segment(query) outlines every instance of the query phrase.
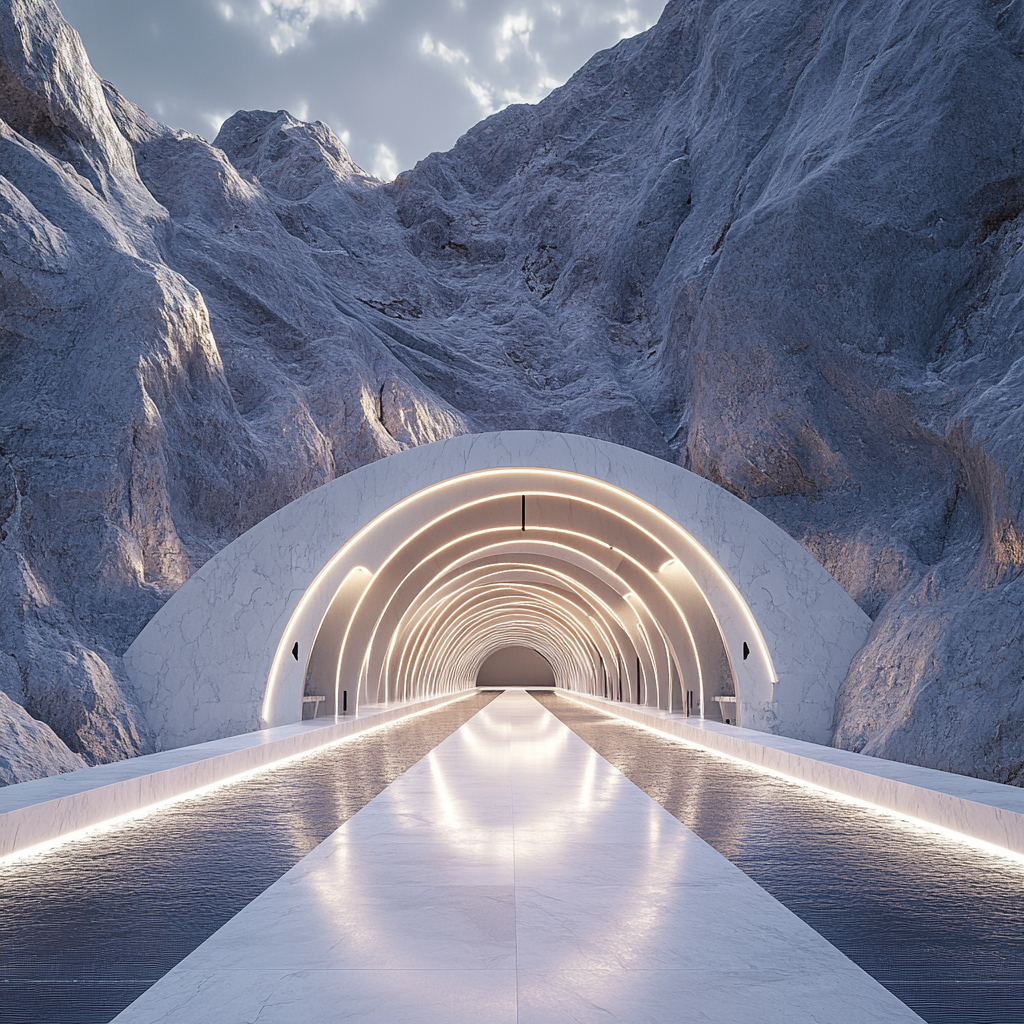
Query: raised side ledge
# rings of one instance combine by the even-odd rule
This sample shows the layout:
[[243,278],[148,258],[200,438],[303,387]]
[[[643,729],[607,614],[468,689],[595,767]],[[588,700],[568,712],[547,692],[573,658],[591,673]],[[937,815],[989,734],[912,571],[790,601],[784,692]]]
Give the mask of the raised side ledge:
[[1015,853],[1024,855],[1024,789],[913,765],[896,762],[757,731],[705,721],[574,692],[556,690],[561,695],[601,711],[800,781],[802,781]]
[[234,736],[0,788],[0,858],[190,793],[207,786],[450,702],[457,701],[479,691],[471,690],[382,707],[368,706],[352,717],[299,723]]

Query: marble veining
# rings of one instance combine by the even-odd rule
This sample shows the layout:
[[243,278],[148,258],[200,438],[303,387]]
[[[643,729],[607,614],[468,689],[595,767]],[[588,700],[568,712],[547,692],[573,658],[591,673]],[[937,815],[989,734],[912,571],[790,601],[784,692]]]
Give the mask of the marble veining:
[[148,719],[164,748],[203,741],[259,728],[267,681],[285,630],[304,595],[335,554],[364,526],[409,495],[460,474],[501,467],[532,467],[577,473],[611,483],[657,508],[681,525],[713,558],[742,595],[762,632],[779,681],[743,709],[744,720],[766,730],[824,743],[829,737],[835,695],[853,658],[867,636],[871,621],[807,551],[755,510],[710,481],[652,456],[592,438],[539,431],[513,431],[457,437],[412,449],[355,470],[295,500],[234,541],[198,570],[150,621],[125,654],[125,665]]

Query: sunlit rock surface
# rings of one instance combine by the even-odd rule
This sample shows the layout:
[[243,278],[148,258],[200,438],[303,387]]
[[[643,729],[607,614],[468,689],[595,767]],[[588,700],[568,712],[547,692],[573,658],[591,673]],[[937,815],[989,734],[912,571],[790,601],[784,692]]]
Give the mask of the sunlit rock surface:
[[[151,742],[120,667],[120,655],[156,609],[210,554],[281,505],[341,473],[402,448],[468,431],[523,427],[580,432],[634,447],[691,468],[737,493],[800,539],[877,621],[840,694],[834,742],[854,750],[1024,784],[1022,323],[1024,32],[1020,5],[973,0],[889,0],[812,4],[799,0],[687,0],[671,3],[654,29],[601,54],[540,105],[508,107],[387,185],[362,172],[327,128],[275,112],[238,112],[212,143],[158,124],[94,75],[77,37],[47,0],[15,0],[0,7],[0,681],[3,691],[89,763],[137,754]],[[73,767],[70,753],[21,725],[10,739],[37,773]]]

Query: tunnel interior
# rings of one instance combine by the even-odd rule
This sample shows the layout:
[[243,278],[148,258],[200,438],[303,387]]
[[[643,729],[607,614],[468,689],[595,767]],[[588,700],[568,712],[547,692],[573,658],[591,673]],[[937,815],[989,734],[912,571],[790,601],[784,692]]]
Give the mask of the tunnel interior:
[[300,707],[302,696],[323,697],[322,715],[352,714],[361,706],[415,700],[460,691],[478,685],[512,685],[518,671],[525,685],[554,687],[735,724],[742,723],[745,692],[772,687],[775,677],[768,650],[747,604],[721,568],[681,525],[627,491],[581,474],[523,468],[468,473],[416,493],[373,520],[339,551],[310,587],[281,637],[265,703],[289,701]]
[[554,672],[549,662],[538,652],[528,647],[512,645],[498,648],[488,655],[482,664],[476,678],[476,686],[481,687],[517,687],[544,688],[556,686]]

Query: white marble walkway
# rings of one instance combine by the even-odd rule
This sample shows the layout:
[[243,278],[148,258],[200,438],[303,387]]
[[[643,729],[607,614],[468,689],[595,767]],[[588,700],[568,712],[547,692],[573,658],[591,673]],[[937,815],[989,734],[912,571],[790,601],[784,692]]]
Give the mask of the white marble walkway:
[[342,1021],[406,1024],[593,1022],[721,1022],[725,1024],[901,1024],[921,1019],[630,782],[525,692],[506,692],[408,771],[116,1018],[117,1024],[250,1024],[315,1024]]

